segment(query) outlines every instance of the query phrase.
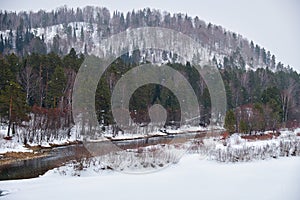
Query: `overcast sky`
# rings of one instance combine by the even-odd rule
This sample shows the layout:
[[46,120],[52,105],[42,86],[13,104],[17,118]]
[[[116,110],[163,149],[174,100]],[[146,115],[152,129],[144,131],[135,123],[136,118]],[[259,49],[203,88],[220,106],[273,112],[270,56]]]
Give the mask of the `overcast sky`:
[[27,10],[31,10],[35,11],[41,9],[50,10],[65,5],[69,7],[83,7],[87,5],[106,7],[111,11],[117,10],[125,12],[147,7],[158,9],[174,13],[180,12],[192,16],[198,16],[205,21],[222,26],[227,29],[238,33],[251,40],[275,54],[277,61],[282,61],[285,65],[289,64],[300,73],[300,1],[296,0],[205,0],[139,0],[74,0],[8,0],[0,0],[0,9],[14,11]]

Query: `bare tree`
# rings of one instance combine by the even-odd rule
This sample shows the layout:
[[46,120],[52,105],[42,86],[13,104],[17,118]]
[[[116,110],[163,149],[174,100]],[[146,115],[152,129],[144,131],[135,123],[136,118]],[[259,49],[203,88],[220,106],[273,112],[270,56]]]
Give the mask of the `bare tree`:
[[26,101],[28,105],[29,101],[30,97],[31,97],[36,85],[37,76],[34,72],[33,69],[30,65],[26,64],[26,65],[22,70],[20,73],[19,82],[22,85],[26,92]]
[[293,93],[296,87],[297,83],[293,79],[289,79],[289,83],[286,88],[281,91],[281,95],[282,109],[282,120],[284,123],[288,120],[288,116],[290,109],[291,105],[291,101],[293,97]]

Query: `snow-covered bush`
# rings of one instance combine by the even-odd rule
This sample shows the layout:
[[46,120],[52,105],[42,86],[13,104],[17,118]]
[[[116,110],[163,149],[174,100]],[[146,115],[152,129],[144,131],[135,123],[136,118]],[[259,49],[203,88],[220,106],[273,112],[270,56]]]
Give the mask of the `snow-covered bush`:
[[226,143],[228,146],[235,145],[239,145],[246,142],[246,140],[241,138],[241,136],[239,134],[235,133],[236,134],[232,134],[229,138],[226,139]]
[[285,140],[281,139],[282,140],[276,141],[276,140],[265,143],[254,142],[252,143],[245,143],[241,146],[233,146],[229,145],[225,147],[221,148],[217,148],[211,151],[209,155],[210,159],[222,162],[240,162],[256,160],[262,160],[272,158],[278,158],[279,156],[283,157],[288,156],[300,156],[300,139],[289,140]]
[[217,150],[211,152],[210,158],[217,161],[222,162],[242,162],[256,160],[262,160],[270,158],[275,158],[279,157],[279,148],[275,143],[271,144],[271,145],[267,144],[263,146],[247,146],[245,145],[240,148],[236,148],[228,146],[226,148],[220,149],[222,148],[216,149]]
[[193,141],[189,153],[196,153],[203,157],[207,157],[211,160],[215,160],[221,162],[245,162],[255,160],[262,160],[272,158],[276,158],[286,156],[300,156],[300,138],[295,134],[298,130],[294,131],[290,131],[286,130],[280,137],[269,140],[264,140],[248,141],[240,137],[240,135],[236,134],[231,135],[230,137],[224,140],[220,140],[219,138],[209,138],[197,140]]
[[83,158],[77,161],[72,161],[61,167],[56,170],[59,174],[63,175],[80,176],[81,173],[87,170],[91,170],[95,173],[100,173],[106,170],[114,170],[127,172],[131,173],[148,172],[161,169],[171,164],[177,163],[183,154],[185,150],[184,145],[157,145],[135,149],[129,149],[125,151],[121,151],[107,154],[102,156],[87,158]]

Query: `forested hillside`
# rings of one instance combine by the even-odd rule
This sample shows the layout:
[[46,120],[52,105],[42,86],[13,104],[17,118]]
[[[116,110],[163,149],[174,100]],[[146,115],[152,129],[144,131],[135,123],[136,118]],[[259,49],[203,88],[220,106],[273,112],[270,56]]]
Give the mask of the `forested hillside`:
[[[210,58],[222,65],[224,56],[235,59],[234,64],[240,68],[250,68],[269,67],[269,69],[283,69],[284,65],[280,62],[276,63],[276,57],[271,52],[238,34],[226,30],[222,27],[207,23],[197,17],[192,18],[185,14],[172,14],[155,10],[146,9],[124,13],[116,12],[111,13],[105,8],[93,7],[89,6],[82,9],[69,9],[66,7],[59,8],[50,12],[42,11],[36,12],[24,12],[16,13],[4,11],[0,11],[0,52],[6,54],[10,52],[14,52],[22,56],[32,53],[46,54],[52,51],[60,55],[66,55],[72,47],[78,52],[87,53],[91,52],[99,43],[99,41],[113,34],[119,33],[130,28],[143,27],[147,26],[168,28],[179,31],[193,38],[207,49]],[[156,60],[163,59],[161,51]]]
[[[177,30],[190,36],[200,43],[206,50],[213,64],[217,66],[224,81],[227,98],[227,111],[225,126],[230,132],[248,132],[268,130],[275,130],[284,126],[300,126],[300,75],[288,66],[276,61],[275,56],[265,49],[242,37],[221,27],[206,23],[197,17],[193,19],[187,15],[177,14],[172,15],[168,13],[147,9],[130,12],[126,14],[115,12],[111,14],[106,8],[87,7],[83,9],[75,9],[60,8],[51,12],[40,11],[36,13],[13,13],[4,11],[0,11],[0,116],[1,124],[7,124],[9,128],[7,135],[15,134],[18,129],[27,130],[22,132],[22,143],[47,141],[51,138],[69,137],[74,122],[72,118],[72,90],[76,75],[85,58],[94,50],[102,39],[130,28],[149,26],[157,26]],[[176,58],[176,55],[166,51],[156,52],[149,60],[146,53],[137,50],[122,56],[113,62],[99,82],[96,94],[96,109],[98,120],[105,131],[108,126],[114,124],[111,112],[110,101],[111,95],[116,83],[128,70],[145,62],[153,61],[167,64],[185,76],[194,89],[200,105],[201,115],[198,123],[204,126],[209,123],[211,116],[210,110],[211,106],[210,95],[204,80],[200,77],[196,69],[188,62],[184,63]],[[148,108],[153,104],[158,103],[164,106],[168,111],[167,125],[175,125],[180,118],[180,109],[178,100],[169,89],[153,84],[144,86],[136,91],[130,101],[130,109],[133,120],[139,123],[149,123]]]

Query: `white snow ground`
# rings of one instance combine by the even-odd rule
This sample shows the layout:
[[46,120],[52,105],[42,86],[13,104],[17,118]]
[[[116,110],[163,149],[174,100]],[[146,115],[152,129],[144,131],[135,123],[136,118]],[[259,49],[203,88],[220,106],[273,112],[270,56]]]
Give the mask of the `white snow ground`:
[[22,143],[18,142],[16,137],[13,137],[12,140],[7,140],[3,139],[7,132],[7,126],[1,126],[1,123],[0,125],[0,154],[13,151],[14,152],[32,152],[32,150],[30,150],[24,147],[24,145]]
[[108,171],[98,175],[91,173],[87,173],[82,177],[61,176],[53,170],[38,178],[24,180],[0,181],[0,189],[10,193],[0,198],[4,200],[19,200],[17,199],[30,200],[41,199],[45,200],[50,199],[130,199],[141,199],[145,200],[164,199],[176,200],[187,199],[231,199],[246,200],[261,199],[280,200],[284,199],[293,200],[300,200],[300,157],[292,157],[244,163],[218,163],[213,161],[201,160],[198,154],[184,156],[179,163],[164,170],[153,173],[139,175],[125,174],[116,172]]

